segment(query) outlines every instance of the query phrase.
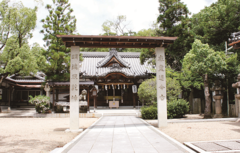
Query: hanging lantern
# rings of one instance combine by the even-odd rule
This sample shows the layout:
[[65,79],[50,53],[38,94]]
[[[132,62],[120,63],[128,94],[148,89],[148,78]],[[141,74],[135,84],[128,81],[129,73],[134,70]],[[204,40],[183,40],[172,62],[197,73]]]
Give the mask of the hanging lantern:
[[133,85],[132,87],[132,91],[133,93],[137,93],[137,85]]

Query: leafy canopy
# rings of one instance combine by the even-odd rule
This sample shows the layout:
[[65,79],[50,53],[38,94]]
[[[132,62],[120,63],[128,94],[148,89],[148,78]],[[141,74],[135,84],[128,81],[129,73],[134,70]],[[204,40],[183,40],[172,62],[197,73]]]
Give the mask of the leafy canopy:
[[202,76],[206,74],[217,74],[222,70],[226,69],[225,54],[222,52],[216,52],[212,49],[206,44],[202,44],[201,41],[196,39],[192,46],[192,48],[189,53],[186,54],[183,61],[183,67],[188,68],[192,73],[197,75]]
[[[143,82],[142,83],[139,87],[138,91],[139,99],[144,100],[144,102],[151,104],[152,104],[157,101],[157,90],[156,86],[157,82],[156,81],[156,77],[147,80]],[[167,77],[166,83],[167,85],[167,99],[170,101],[177,99],[178,95],[181,93],[181,87],[178,81],[174,78]]]
[[31,32],[36,26],[36,19],[37,19],[36,15],[37,7],[33,9],[25,7],[23,5],[21,2],[15,3],[11,6],[8,5],[9,1],[3,0],[0,6],[0,11],[2,19],[0,25],[0,30],[1,32],[0,37],[0,41],[2,42],[0,58],[1,63],[0,72],[1,78],[0,83],[9,75],[15,74],[24,75],[28,75],[32,72],[35,73],[41,69],[39,68],[44,68],[45,60],[44,56],[42,56],[42,50],[38,44],[34,44],[32,48],[29,47],[27,40],[32,36]]

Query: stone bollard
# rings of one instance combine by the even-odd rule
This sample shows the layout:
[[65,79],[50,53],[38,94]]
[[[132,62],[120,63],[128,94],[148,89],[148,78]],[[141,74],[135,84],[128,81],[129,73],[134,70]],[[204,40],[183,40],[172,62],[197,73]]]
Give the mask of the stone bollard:
[[213,98],[215,101],[215,113],[214,118],[221,118],[223,117],[222,112],[222,106],[221,101],[223,98],[223,96],[221,92],[226,89],[224,87],[223,89],[220,85],[220,81],[218,80],[216,80],[215,83],[214,87],[210,89],[212,90],[210,91],[215,91],[215,96],[214,94]]
[[240,96],[240,74],[238,74],[237,80],[239,81],[233,84],[232,83],[232,87],[237,89],[237,94],[235,94],[235,101],[236,115],[238,117],[240,117],[240,108],[239,104]]

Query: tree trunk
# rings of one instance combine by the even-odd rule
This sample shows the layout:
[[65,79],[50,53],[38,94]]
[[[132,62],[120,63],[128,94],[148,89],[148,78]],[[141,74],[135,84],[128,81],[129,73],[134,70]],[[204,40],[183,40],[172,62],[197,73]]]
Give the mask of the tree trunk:
[[208,82],[208,76],[206,73],[204,76],[204,87],[205,101],[205,107],[204,118],[211,118],[211,100],[209,91]]

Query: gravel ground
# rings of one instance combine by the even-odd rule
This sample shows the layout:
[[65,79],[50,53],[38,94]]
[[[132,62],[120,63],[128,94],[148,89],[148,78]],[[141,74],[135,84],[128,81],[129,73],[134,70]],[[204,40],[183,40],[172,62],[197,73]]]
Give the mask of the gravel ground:
[[[65,131],[69,126],[69,118],[0,118],[0,153],[29,153],[43,153],[51,151],[57,147],[61,147],[76,137],[80,133],[70,133],[72,132],[66,133]],[[84,128],[85,129],[90,126],[99,119],[95,118],[79,118],[79,124],[80,128]]]
[[160,130],[168,135],[173,138],[182,143],[185,142],[202,141],[223,140],[240,139],[240,122],[231,122],[227,121],[229,122],[209,122],[189,123],[174,123],[170,124],[165,128],[160,128]]

